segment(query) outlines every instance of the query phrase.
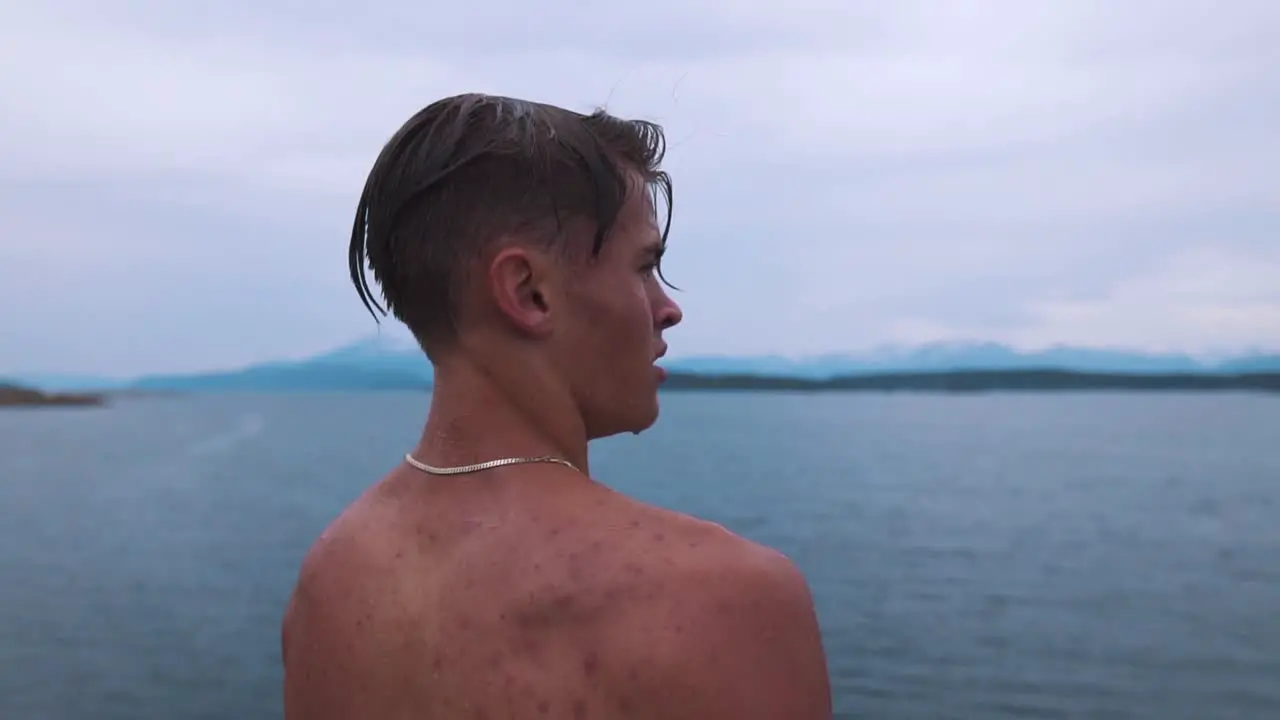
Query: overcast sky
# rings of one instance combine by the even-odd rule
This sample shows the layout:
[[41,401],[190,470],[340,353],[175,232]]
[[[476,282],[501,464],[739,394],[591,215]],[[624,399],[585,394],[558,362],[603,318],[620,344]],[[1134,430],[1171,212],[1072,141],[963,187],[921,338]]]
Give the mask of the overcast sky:
[[304,356],[371,334],[376,328],[347,281],[346,248],[357,195],[381,144],[417,109],[445,95],[477,90],[656,120],[667,126],[677,209],[666,273],[680,287],[687,322],[669,335],[673,354],[804,354],[938,340],[981,339],[1032,347],[1058,343],[1201,352],[1280,346],[1280,7],[1274,0],[847,1],[653,0],[647,3],[527,2],[306,2],[49,1],[0,3],[0,370],[126,374],[228,367],[270,358]]

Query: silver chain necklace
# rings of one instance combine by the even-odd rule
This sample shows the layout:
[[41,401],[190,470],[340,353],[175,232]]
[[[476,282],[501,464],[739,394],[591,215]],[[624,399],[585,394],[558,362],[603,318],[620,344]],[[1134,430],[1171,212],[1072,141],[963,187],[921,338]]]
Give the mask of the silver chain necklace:
[[418,460],[410,453],[406,453],[404,460],[411,466],[425,473],[433,475],[458,475],[478,472],[499,467],[518,464],[537,463],[551,463],[563,465],[573,470],[580,472],[577,467],[568,461],[560,458],[550,456],[530,457],[515,457],[499,459],[468,465],[452,467],[438,467],[426,464]]

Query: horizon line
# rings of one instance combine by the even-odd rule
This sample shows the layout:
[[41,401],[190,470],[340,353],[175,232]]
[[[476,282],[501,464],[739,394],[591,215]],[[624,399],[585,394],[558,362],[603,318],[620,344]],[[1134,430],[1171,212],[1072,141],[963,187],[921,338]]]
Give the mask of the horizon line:
[[[1062,342],[1031,347],[989,340],[936,340],[916,344],[906,343],[883,344],[860,350],[827,351],[802,354],[766,353],[693,353],[685,355],[675,354],[666,359],[668,363],[695,360],[779,360],[798,363],[843,359],[893,363],[894,358],[874,358],[875,353],[909,352],[932,348],[998,348],[1023,356],[1059,351],[1110,353],[1149,359],[1189,360],[1201,365],[1216,365],[1237,360],[1280,356],[1280,346],[1273,348],[1254,346],[1245,349],[1199,352],[1165,349],[1144,349],[1113,345],[1076,345]],[[373,340],[382,340],[386,337],[380,333],[359,338],[331,348],[307,355],[261,359],[237,365],[185,370],[158,370],[127,373],[0,371],[0,378],[91,379],[120,382],[142,379],[149,376],[184,375],[203,375],[239,372],[259,367],[281,364],[287,365],[312,361]],[[413,343],[411,337],[406,337],[404,348],[396,348],[397,354],[419,354],[425,362],[427,357]]]

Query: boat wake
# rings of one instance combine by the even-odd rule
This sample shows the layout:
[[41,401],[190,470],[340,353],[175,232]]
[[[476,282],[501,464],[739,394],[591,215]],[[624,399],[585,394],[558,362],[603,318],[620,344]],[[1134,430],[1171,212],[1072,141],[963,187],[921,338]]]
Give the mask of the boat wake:
[[260,435],[265,427],[265,420],[261,415],[255,414],[243,416],[236,425],[227,431],[207,437],[192,445],[188,449],[189,454],[195,456],[204,456],[224,452]]

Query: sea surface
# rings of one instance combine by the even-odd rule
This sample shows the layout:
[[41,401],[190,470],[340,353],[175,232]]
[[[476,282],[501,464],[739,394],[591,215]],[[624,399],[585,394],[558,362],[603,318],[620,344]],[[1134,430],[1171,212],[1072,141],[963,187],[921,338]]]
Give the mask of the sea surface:
[[[818,602],[839,718],[1146,718],[1157,719],[1280,718],[1280,396],[1236,394],[1017,394],[961,395],[669,393],[663,397],[663,418],[651,432],[600,442],[592,453],[597,478],[646,500],[709,518],[788,553],[808,575]],[[280,718],[279,621],[301,557],[320,529],[367,485],[394,464],[417,435],[428,399],[419,393],[138,397],[101,410],[0,411],[0,719]]]

